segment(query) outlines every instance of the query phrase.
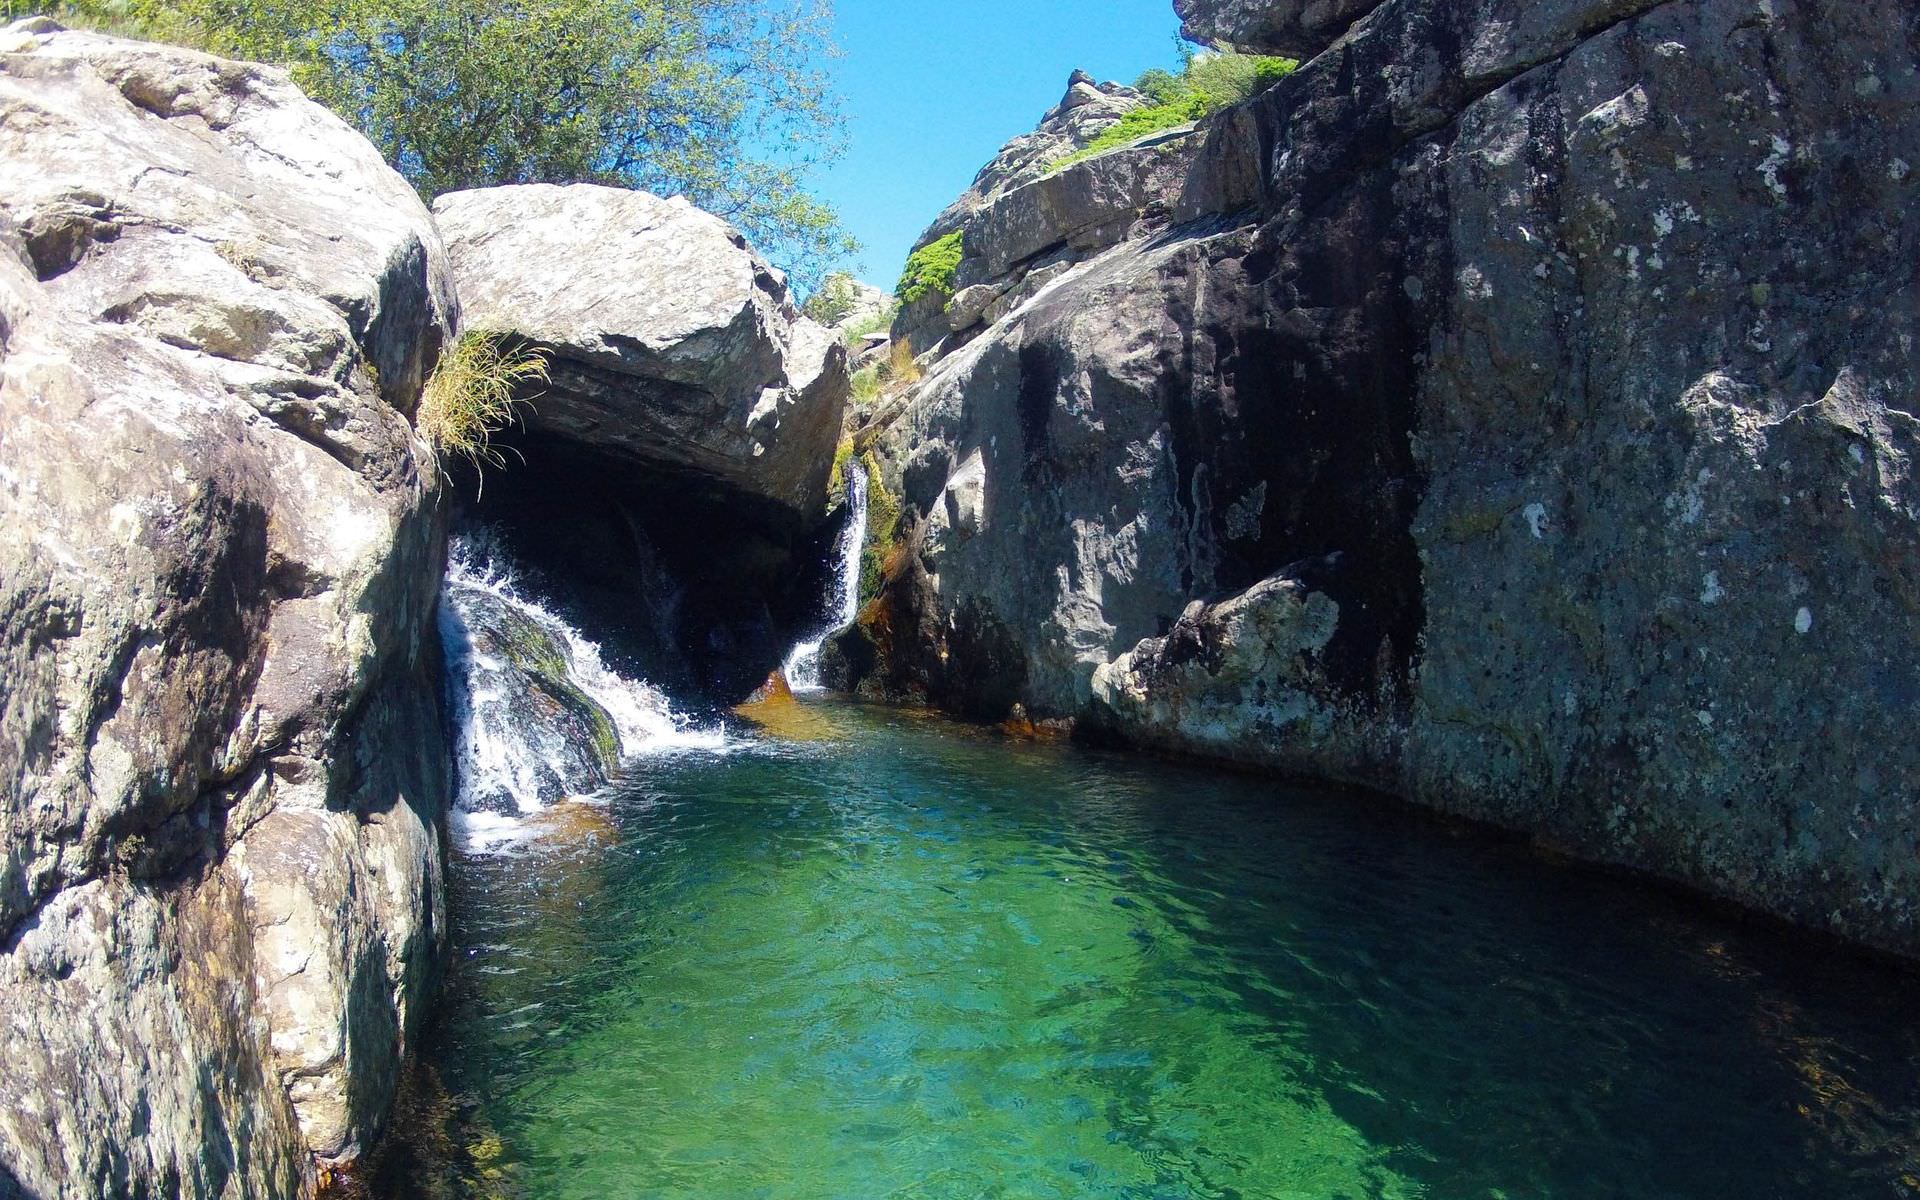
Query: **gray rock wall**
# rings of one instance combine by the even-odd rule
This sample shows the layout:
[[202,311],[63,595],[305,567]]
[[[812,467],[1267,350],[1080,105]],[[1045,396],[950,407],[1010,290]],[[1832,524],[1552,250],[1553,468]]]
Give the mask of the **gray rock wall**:
[[361,137],[298,93],[280,71],[23,22],[0,31],[0,525],[0,780],[5,780],[0,907],[0,1165],[31,1196],[293,1196],[311,1190],[319,1168],[350,1162],[379,1130],[443,951],[442,818],[448,787],[433,614],[443,559],[438,478],[408,419],[455,315],[443,249],[424,206]]
[[[1292,78],[1205,128],[1173,229],[1114,248],[1056,280],[935,369],[883,444],[910,510],[907,541],[881,604],[838,654],[843,676],[875,693],[924,696],[975,715],[1068,715],[1127,740],[1360,783],[1523,830],[1584,857],[1629,865],[1906,954],[1920,952],[1920,752],[1900,732],[1920,710],[1920,502],[1915,483],[1916,163],[1920,163],[1920,13],[1896,0],[1514,0],[1478,5],[1386,0]],[[1252,221],[1219,217],[1239,195],[1259,201]],[[1242,7],[1292,21],[1286,3]]]

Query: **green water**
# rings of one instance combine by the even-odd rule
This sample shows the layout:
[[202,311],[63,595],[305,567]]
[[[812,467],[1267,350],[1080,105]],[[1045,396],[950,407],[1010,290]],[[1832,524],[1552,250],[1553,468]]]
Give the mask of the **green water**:
[[562,834],[518,856],[466,858],[455,869],[457,964],[429,1059],[444,1121],[387,1169],[391,1194],[697,1198],[1057,1197],[1191,1198],[1899,1197],[1920,1194],[1920,1061],[1909,979],[1768,931],[1743,929],[1644,887],[1546,863],[1514,846],[1355,798],[1062,747],[1035,746],[902,714],[825,703],[810,707],[832,740],[759,742],[641,764],[605,814],[606,828]]

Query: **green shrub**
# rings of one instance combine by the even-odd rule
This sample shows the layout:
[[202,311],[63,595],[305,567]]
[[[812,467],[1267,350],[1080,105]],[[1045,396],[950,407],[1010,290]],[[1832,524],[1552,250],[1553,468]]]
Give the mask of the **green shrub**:
[[1194,94],[1203,98],[1209,113],[1243,102],[1293,71],[1298,66],[1294,60],[1227,53],[1195,55],[1182,75],[1185,85]]
[[1133,85],[1152,103],[1130,112],[1082,148],[1061,157],[1049,167],[1053,172],[1167,130],[1198,121],[1213,113],[1243,102],[1296,70],[1296,60],[1229,53],[1208,53],[1191,56],[1179,74],[1156,68],[1143,73]]
[[1111,150],[1132,144],[1154,134],[1194,122],[1205,116],[1207,111],[1200,97],[1191,96],[1186,99],[1132,110],[1084,147],[1062,157],[1051,164],[1050,170],[1056,172],[1074,164],[1097,156]]
[[901,304],[912,304],[930,293],[952,294],[957,270],[963,256],[963,231],[956,231],[913,251],[894,293]]
[[503,458],[489,446],[492,435],[510,425],[528,387],[546,382],[549,368],[544,353],[518,344],[497,333],[469,331],[444,353],[424,390],[416,418],[417,428],[428,438],[437,453],[464,456],[478,465],[503,465]]

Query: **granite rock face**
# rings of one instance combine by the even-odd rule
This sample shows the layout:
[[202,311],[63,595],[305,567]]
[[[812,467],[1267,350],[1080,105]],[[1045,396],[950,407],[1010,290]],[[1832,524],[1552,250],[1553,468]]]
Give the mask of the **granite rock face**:
[[[1354,782],[1519,829],[1580,856],[1634,867],[1899,952],[1920,954],[1920,751],[1901,732],[1920,708],[1920,484],[1914,477],[1920,132],[1920,14],[1895,0],[1504,0],[1481,5],[1385,0],[1297,74],[1202,129],[1171,224],[1075,266],[937,366],[877,447],[909,510],[884,595],[832,657],[843,682],[998,719],[1015,704],[1131,741]],[[1276,2],[1239,11],[1297,23],[1300,6]]]
[[1381,4],[1381,0],[1174,0],[1174,6],[1182,22],[1182,34],[1191,40],[1243,52],[1310,57],[1327,47],[1359,19]]
[[975,213],[1010,191],[1044,177],[1057,160],[1091,143],[1129,112],[1148,103],[1145,97],[1134,89],[1113,82],[1099,83],[1084,71],[1072,72],[1063,99],[1045,114],[1034,131],[1015,137],[1003,146],[995,158],[980,170],[969,189],[947,207],[918,239],[916,249],[964,227]]
[[0,1164],[32,1196],[293,1196],[312,1188],[316,1168],[351,1161],[379,1130],[443,950],[442,832],[447,780],[433,616],[442,556],[437,478],[408,419],[454,318],[445,256],[426,209],[366,142],[271,69],[61,29],[40,19],[0,29],[0,528],[0,770],[7,806],[0,886]]
[[817,521],[825,509],[827,480],[847,393],[846,355],[838,337],[793,310],[783,281],[727,223],[678,199],[663,200],[646,193],[592,185],[524,185],[446,194],[432,206],[453,260],[467,328],[511,333],[551,351],[551,382],[525,417],[532,432],[561,437],[653,468],[710,480]]

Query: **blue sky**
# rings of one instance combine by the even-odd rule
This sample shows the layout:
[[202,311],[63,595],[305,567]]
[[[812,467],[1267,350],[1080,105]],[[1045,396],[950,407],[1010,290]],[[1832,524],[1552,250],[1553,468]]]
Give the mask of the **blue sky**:
[[1070,71],[1081,67],[1098,78],[1129,82],[1149,66],[1176,67],[1178,23],[1170,0],[836,0],[838,41],[845,55],[833,64],[849,121],[850,146],[844,158],[817,176],[816,192],[836,208],[862,245],[860,277],[891,289],[913,241],[1009,138],[1032,129],[1043,113],[1063,96]]

